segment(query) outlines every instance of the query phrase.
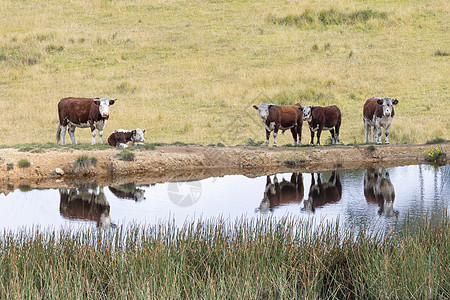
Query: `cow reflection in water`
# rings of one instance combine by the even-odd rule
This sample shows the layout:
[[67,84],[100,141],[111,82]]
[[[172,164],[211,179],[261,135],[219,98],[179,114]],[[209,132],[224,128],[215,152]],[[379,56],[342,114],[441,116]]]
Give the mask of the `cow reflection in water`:
[[80,220],[95,221],[98,228],[104,228],[115,227],[111,224],[110,211],[110,206],[103,192],[103,187],[98,187],[95,185],[83,184],[76,188],[60,189],[60,214],[67,219],[76,220]]
[[123,184],[118,186],[112,187],[110,185],[109,189],[114,195],[121,199],[126,199],[133,200],[137,202],[141,201],[146,200],[145,195],[145,190],[135,187],[137,186],[133,183],[126,183],[128,184]]
[[364,182],[364,194],[367,202],[377,204],[380,208],[378,212],[379,216],[383,214],[387,217],[398,216],[398,211],[394,211],[393,204],[395,198],[395,194],[394,187],[390,180],[389,173],[385,170],[384,175],[381,169],[378,170],[370,169],[365,171]]
[[317,207],[321,207],[329,203],[334,203],[338,202],[341,198],[342,194],[342,187],[339,174],[337,171],[333,171],[328,181],[323,183],[322,182],[320,177],[320,173],[317,173],[317,184],[315,180],[314,173],[311,174],[311,184],[309,192],[308,197],[304,202],[304,206],[303,210],[310,211],[314,212]]
[[298,173],[292,173],[290,181],[286,181],[283,177],[283,181],[279,183],[276,175],[274,175],[273,184],[269,176],[267,176],[266,185],[263,199],[259,208],[255,210],[260,212],[265,213],[269,211],[273,211],[277,206],[294,203],[301,203],[304,191],[302,174]]

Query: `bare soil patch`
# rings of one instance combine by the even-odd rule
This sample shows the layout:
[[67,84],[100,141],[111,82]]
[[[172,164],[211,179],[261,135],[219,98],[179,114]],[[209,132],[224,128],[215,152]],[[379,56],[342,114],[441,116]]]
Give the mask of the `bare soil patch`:
[[[317,172],[333,169],[379,167],[384,167],[425,163],[424,151],[430,149],[431,145],[379,145],[372,146],[361,145],[357,146],[336,146],[302,147],[293,148],[287,147],[276,148],[239,146],[231,147],[171,146],[161,146],[153,150],[133,149],[134,161],[122,161],[117,157],[121,150],[115,148],[100,150],[49,149],[40,153],[22,152],[14,148],[0,149],[0,191],[22,185],[36,187],[53,187],[70,186],[83,181],[95,181],[100,185],[117,184],[133,181],[138,184],[147,184],[160,182],[197,180],[213,176],[220,176],[232,174],[243,174],[250,177],[295,170],[299,172]],[[76,160],[82,156],[95,159],[97,164],[81,168],[76,168]],[[18,163],[22,158],[32,162],[30,167],[20,168]],[[450,142],[438,145],[444,153],[450,153]]]

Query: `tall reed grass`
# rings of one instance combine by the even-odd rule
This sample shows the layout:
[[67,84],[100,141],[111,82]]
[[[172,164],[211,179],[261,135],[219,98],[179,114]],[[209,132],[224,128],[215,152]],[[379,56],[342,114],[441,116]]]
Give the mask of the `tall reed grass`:
[[401,227],[387,232],[376,232],[366,229],[358,232],[350,228],[344,229],[338,224],[321,224],[317,229],[311,222],[291,217],[276,220],[271,218],[245,219],[234,222],[219,220],[206,220],[177,227],[172,223],[146,227],[135,226],[108,231],[91,230],[79,232],[69,230],[46,232],[37,229],[3,233],[0,243],[0,299],[7,299],[181,299],[219,298],[236,299],[325,299],[329,298],[400,299],[448,299],[450,295],[449,265],[450,261],[449,219],[446,211],[438,219],[416,216],[408,216]]

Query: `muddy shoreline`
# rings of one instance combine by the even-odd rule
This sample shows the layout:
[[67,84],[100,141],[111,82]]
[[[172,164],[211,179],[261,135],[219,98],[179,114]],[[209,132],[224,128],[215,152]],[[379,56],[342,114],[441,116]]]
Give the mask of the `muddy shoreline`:
[[[47,149],[40,153],[24,152],[14,148],[0,149],[0,192],[26,186],[34,188],[55,188],[73,186],[85,181],[94,182],[100,185],[112,185],[132,182],[141,185],[172,181],[182,181],[199,180],[210,177],[237,174],[254,177],[283,172],[316,172],[339,169],[377,168],[426,163],[424,151],[430,149],[433,145],[359,145],[357,146],[337,146],[303,147],[294,148],[288,147],[275,148],[242,146],[228,147],[178,146],[162,146],[152,150],[142,149],[134,149],[134,161],[122,161],[117,157],[121,150],[115,148],[100,150],[78,150],[69,148]],[[95,159],[95,166],[76,166],[76,160],[81,156]],[[450,153],[450,142],[437,145],[443,153]],[[31,162],[31,166],[21,169],[18,164],[22,158]]]

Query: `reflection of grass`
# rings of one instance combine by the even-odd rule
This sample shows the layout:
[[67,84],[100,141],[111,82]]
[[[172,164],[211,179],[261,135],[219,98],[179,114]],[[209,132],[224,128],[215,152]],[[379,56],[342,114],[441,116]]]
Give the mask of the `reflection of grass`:
[[244,295],[249,299],[307,298],[324,299],[332,295],[339,299],[347,298],[364,299],[384,299],[395,294],[397,298],[438,299],[448,298],[448,275],[450,234],[448,215],[444,212],[436,219],[417,216],[407,216],[397,226],[401,231],[372,232],[364,227],[343,229],[339,224],[320,224],[318,229],[301,219],[289,218],[274,219],[264,218],[232,222],[221,220],[204,220],[197,223],[188,223],[177,230],[173,223],[142,227],[120,227],[113,231],[84,230],[75,233],[71,230],[42,232],[38,229],[5,232],[0,240],[1,265],[0,298],[66,298],[69,294],[76,298],[111,299],[160,298],[171,299],[180,297],[190,299],[197,298],[201,295],[213,295],[217,299],[227,298],[231,295]]

